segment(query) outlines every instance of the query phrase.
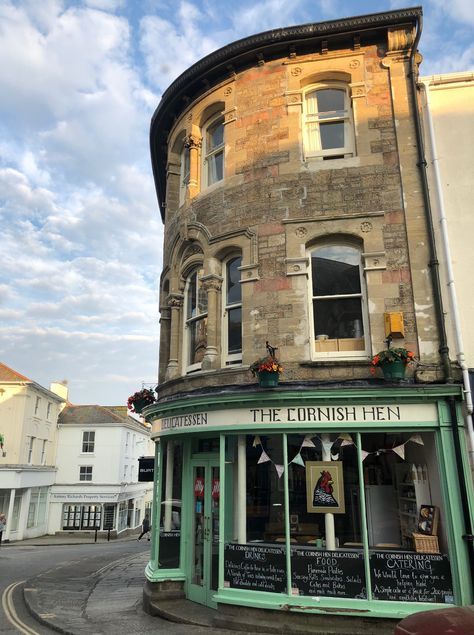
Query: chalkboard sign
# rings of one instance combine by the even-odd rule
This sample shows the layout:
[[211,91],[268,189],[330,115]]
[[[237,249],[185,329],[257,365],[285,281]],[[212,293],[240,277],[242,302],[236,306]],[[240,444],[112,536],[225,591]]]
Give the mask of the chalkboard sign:
[[160,568],[178,568],[180,564],[180,530],[176,531],[168,531],[170,532],[160,531],[159,554]]
[[277,546],[249,544],[235,544],[231,543],[225,545],[224,562],[224,587],[236,588],[279,593],[285,593],[287,589],[286,564],[286,559],[284,547]]
[[374,599],[413,602],[454,603],[451,574],[448,556],[440,554],[426,554],[409,552],[371,551],[370,556],[370,562],[372,585],[372,592]]
[[363,553],[359,551],[348,550],[340,551],[325,551],[309,548],[295,548],[291,552],[292,583],[293,593],[301,595],[319,596],[324,597],[367,598],[366,591],[364,561]]

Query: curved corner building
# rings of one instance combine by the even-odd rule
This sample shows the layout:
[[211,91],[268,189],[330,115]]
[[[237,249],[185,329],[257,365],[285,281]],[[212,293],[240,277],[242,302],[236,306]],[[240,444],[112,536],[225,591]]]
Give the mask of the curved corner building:
[[[164,261],[160,287],[161,329],[158,402],[144,410],[157,444],[152,554],[146,571],[145,608],[152,613],[164,598],[183,597],[216,609],[216,624],[231,623],[242,606],[251,631],[257,619],[284,625],[285,620],[341,620],[340,615],[384,620],[439,606],[470,604],[473,600],[467,542],[469,489],[460,386],[452,377],[442,331],[442,310],[429,269],[434,260],[426,193],[421,175],[413,78],[422,57],[416,51],[420,33],[421,8],[409,9],[274,30],[239,40],[203,58],[178,77],[164,94],[151,122],[151,150],[155,182],[164,225]],[[372,376],[370,359],[388,346],[414,351],[420,363],[407,366],[405,378],[384,378],[379,366]],[[267,342],[284,368],[277,387],[261,387],[248,368],[267,353]]]

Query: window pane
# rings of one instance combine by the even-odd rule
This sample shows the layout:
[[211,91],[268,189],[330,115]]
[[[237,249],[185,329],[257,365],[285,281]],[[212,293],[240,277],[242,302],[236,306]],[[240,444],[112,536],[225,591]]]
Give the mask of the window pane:
[[363,327],[361,298],[346,298],[348,299],[326,300],[313,300],[314,318],[314,331],[316,338],[326,334],[329,339],[342,338],[362,338],[364,334]]
[[242,330],[241,326],[242,322],[242,311],[240,307],[228,310],[228,353],[231,354],[240,353],[242,350]]
[[317,96],[318,112],[321,113],[333,111],[342,111],[345,107],[345,91],[336,89],[323,89],[316,92]]
[[190,335],[189,340],[189,364],[200,363],[204,356],[207,344],[207,318],[202,318],[204,319],[197,320],[189,324]]
[[327,149],[340,148],[344,147],[344,122],[332,122],[328,123],[320,124],[321,145],[323,150]]
[[360,256],[359,251],[351,247],[338,245],[320,248],[312,253],[312,266],[313,296],[334,295],[361,293],[360,275],[359,270]]
[[187,294],[187,317],[188,319],[196,315],[196,309],[197,287],[197,272],[194,272],[190,278]]
[[179,567],[180,555],[181,513],[183,454],[181,442],[165,441],[162,448],[162,459],[163,463],[161,491],[161,508],[158,513],[159,520],[160,536],[159,554],[160,568],[172,568]]
[[207,151],[209,152],[223,144],[224,136],[224,125],[221,119],[210,126],[207,130]]
[[223,179],[223,157],[224,159],[223,151],[221,151],[208,158],[208,183],[209,185],[219,181]]
[[227,304],[241,303],[241,294],[240,273],[239,269],[242,260],[240,257],[232,260],[227,263]]

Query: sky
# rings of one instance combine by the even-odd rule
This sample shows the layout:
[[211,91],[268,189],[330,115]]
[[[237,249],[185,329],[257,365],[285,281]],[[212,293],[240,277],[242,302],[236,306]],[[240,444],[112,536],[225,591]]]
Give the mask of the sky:
[[[52,381],[68,380],[70,400],[76,404],[122,405],[141,386],[157,384],[159,326],[158,289],[162,258],[162,227],[151,170],[148,137],[150,120],[164,90],[187,67],[212,51],[238,39],[273,28],[329,20],[413,6],[421,2],[352,2],[345,0],[244,0],[87,0],[72,2],[57,0],[0,1],[0,361],[47,388]],[[429,0],[423,3],[424,23],[420,49],[423,55],[422,75],[474,70],[474,11],[471,0]]]

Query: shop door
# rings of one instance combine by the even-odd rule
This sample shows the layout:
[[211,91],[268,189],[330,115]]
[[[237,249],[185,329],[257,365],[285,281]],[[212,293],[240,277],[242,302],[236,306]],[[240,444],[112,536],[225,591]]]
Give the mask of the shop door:
[[191,461],[193,490],[191,519],[190,564],[190,575],[188,587],[188,599],[216,608],[216,604],[212,599],[218,588],[218,559],[219,537],[219,513],[220,487],[219,468],[217,460],[211,459]]

